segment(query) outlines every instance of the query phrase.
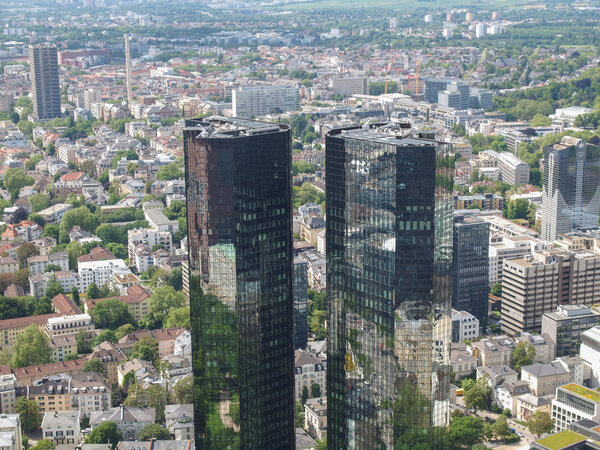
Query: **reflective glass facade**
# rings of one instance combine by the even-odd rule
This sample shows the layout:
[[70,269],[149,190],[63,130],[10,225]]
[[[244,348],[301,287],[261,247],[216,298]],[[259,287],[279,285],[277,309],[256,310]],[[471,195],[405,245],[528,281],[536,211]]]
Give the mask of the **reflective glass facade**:
[[294,385],[293,296],[291,204],[291,131],[283,126],[240,119],[212,118],[188,121],[184,130],[189,241],[190,293],[193,363],[196,449],[293,449],[295,441],[294,414]]
[[306,349],[308,337],[308,297],[307,299],[308,289],[307,264],[304,260],[296,257],[294,260],[294,302],[295,312],[294,318],[295,326],[294,333],[295,349]]
[[560,234],[568,233],[574,230],[584,230],[598,227],[600,215],[600,147],[572,137],[564,137],[561,143],[546,148],[544,152],[544,179],[542,225],[541,234],[543,239],[553,241]]
[[326,138],[327,277],[328,287],[328,449],[446,448],[445,428],[449,418],[449,388],[451,325],[453,213],[453,177],[454,157],[448,153],[446,146],[427,140],[397,137],[393,129],[373,127],[369,129],[333,130]]
[[479,320],[481,325],[486,326],[488,315],[489,273],[489,224],[478,217],[466,217],[462,215],[454,215],[453,287],[452,306],[459,311],[466,311],[474,315]]

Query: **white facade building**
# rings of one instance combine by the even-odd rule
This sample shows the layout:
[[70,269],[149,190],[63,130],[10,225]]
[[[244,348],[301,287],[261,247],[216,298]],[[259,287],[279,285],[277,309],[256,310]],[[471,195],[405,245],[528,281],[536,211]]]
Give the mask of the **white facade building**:
[[300,96],[299,89],[292,86],[265,85],[261,86],[243,86],[232,91],[233,117],[251,118],[271,114],[275,111],[284,112],[300,110]]

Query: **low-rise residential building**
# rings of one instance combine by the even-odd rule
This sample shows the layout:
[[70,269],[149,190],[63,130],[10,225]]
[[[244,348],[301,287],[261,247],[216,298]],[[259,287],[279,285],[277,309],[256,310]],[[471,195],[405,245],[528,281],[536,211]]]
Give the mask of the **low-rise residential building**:
[[49,283],[54,280],[59,282],[64,292],[71,292],[73,287],[78,288],[81,292],[80,279],[76,272],[68,271],[58,271],[54,272],[48,272],[30,276],[29,280],[30,288],[30,292],[34,297],[39,298],[45,295]]
[[17,336],[23,332],[28,326],[33,325],[37,326],[40,330],[45,332],[48,320],[60,316],[57,314],[47,314],[42,315],[1,320],[0,323],[0,345],[4,348],[14,346]]
[[175,440],[186,440],[193,439],[194,435],[194,415],[193,404],[176,404],[174,405],[167,405],[165,408],[165,417],[166,427],[168,428],[171,435]]
[[319,384],[321,395],[325,395],[326,391],[326,358],[318,356],[306,350],[295,350],[295,388],[296,398],[301,399],[303,389],[305,386],[310,394],[313,384]]
[[25,220],[17,224],[9,224],[6,229],[1,236],[2,240],[23,240],[27,242],[30,242],[36,239],[40,238],[43,232],[43,228],[35,222],[29,220]]
[[42,434],[43,438],[51,440],[57,445],[69,445],[73,446],[79,444],[80,440],[80,410],[73,410],[71,411],[62,411],[46,412],[42,421]]
[[452,342],[461,342],[465,340],[473,340],[479,336],[479,320],[473,315],[465,311],[458,311],[452,310]]
[[587,383],[590,381],[591,373],[590,367],[583,358],[576,356],[570,357],[561,357],[554,361],[562,365],[569,373],[569,382],[584,385],[582,384]]
[[42,217],[46,222],[47,224],[58,223],[62,220],[63,215],[73,207],[71,204],[62,203],[58,203],[35,213]]
[[0,448],[3,450],[23,450],[22,437],[22,431],[20,415],[11,413],[7,414],[3,413],[0,416]]
[[455,210],[465,210],[474,207],[484,210],[502,210],[504,206],[504,198],[498,194],[486,193],[486,194],[454,196],[454,200]]
[[177,220],[170,220],[161,210],[155,209],[150,209],[144,208],[145,218],[148,222],[152,228],[160,232],[168,232],[173,235],[179,228],[179,224]]
[[69,271],[69,261],[67,252],[56,252],[58,253],[34,256],[27,259],[27,261],[31,275],[37,275],[45,272],[46,268],[51,265],[59,266],[61,271]]
[[325,229],[325,220],[321,216],[317,214],[312,213],[302,218],[300,224],[300,238],[311,244],[313,247],[317,247],[318,234]]
[[516,382],[518,379],[518,373],[512,369],[508,366],[504,365],[500,365],[496,366],[481,366],[477,368],[477,379],[483,377],[487,377],[489,386],[493,389],[502,384],[506,382]]
[[161,383],[161,376],[151,362],[135,358],[118,366],[117,371],[118,385],[125,389],[134,382],[142,385],[159,384]]
[[14,374],[10,373],[5,373],[0,376],[0,414],[15,414],[16,396],[16,378]]
[[148,425],[155,422],[155,408],[141,408],[127,407],[122,405],[119,407],[115,407],[103,412],[95,412],[90,415],[90,425],[92,430],[99,425],[106,421],[114,422],[123,435],[123,439],[127,441],[133,441],[138,439],[139,432]]
[[57,362],[64,361],[68,355],[77,355],[77,342],[74,335],[70,335],[56,336],[49,340],[49,346],[52,351],[52,359]]
[[545,396],[554,393],[557,387],[569,383],[570,377],[569,371],[561,364],[556,362],[542,364],[538,363],[521,368],[521,379],[529,383],[530,389],[533,394],[537,396]]
[[195,447],[195,439],[185,440],[153,440],[149,441],[120,441],[115,450],[189,450]]
[[87,360],[96,358],[104,364],[104,374],[111,385],[112,385],[118,382],[118,367],[127,360],[126,356],[113,343],[106,341],[93,348],[92,354],[87,355]]
[[78,272],[80,280],[80,290],[85,292],[91,283],[95,283],[99,288],[111,282],[112,278],[115,274],[119,274],[130,273],[129,269],[123,260],[116,257],[102,247],[97,247],[89,251],[89,255],[84,255],[78,258]]
[[71,375],[82,372],[86,359],[78,359],[74,360],[68,360],[56,363],[52,363],[25,367],[14,369],[12,371],[17,381],[17,385],[22,387],[32,385],[37,380],[48,378],[63,374],[67,375]]
[[71,405],[72,409],[78,409],[81,413],[82,417],[89,417],[93,412],[106,411],[111,407],[111,397],[112,389],[110,385],[106,383],[101,375],[94,372],[86,372],[78,374],[71,375],[70,385]]
[[451,361],[452,371],[455,375],[455,380],[465,376],[471,375],[477,367],[477,358],[473,356],[465,350],[453,349],[451,351]]
[[19,268],[19,264],[17,260],[11,257],[0,257],[0,278],[6,274],[10,274],[11,275],[15,273]]
[[566,430],[571,423],[586,419],[600,423],[600,392],[588,388],[574,383],[570,383],[556,388],[556,395],[552,403],[552,418],[554,422],[554,432]]
[[172,234],[168,231],[161,231],[151,228],[146,229],[134,229],[128,231],[128,248],[129,258],[131,262],[136,247],[141,244],[145,244],[150,251],[156,245],[163,245],[170,252],[172,248]]
[[[127,289],[127,294],[116,297],[109,297],[117,299],[126,305],[134,320],[138,321],[144,318],[148,314],[150,306],[150,294],[146,288],[141,285],[134,285]],[[107,298],[100,299],[88,299],[84,304],[84,312],[89,313],[99,302],[109,299]]]
[[501,410],[509,409],[512,414],[516,414],[517,406],[517,398],[522,395],[531,392],[527,382],[522,380],[517,380],[515,381],[507,381],[495,387],[493,394],[493,401]]
[[159,357],[163,357],[174,353],[175,343],[178,337],[186,332],[185,328],[171,328],[167,329],[147,330],[138,330],[131,334],[124,337],[119,340],[118,346],[122,351],[127,352],[144,336],[148,336],[158,342],[158,347]]
[[514,340],[506,336],[498,336],[494,338],[484,339],[477,342],[473,342],[472,345],[473,356],[477,358],[479,366],[493,366],[510,365],[512,352],[515,346]]
[[43,378],[34,382],[34,384],[17,388],[17,395],[24,396],[29,400],[35,400],[41,413],[61,411],[69,411],[73,409],[71,405],[70,384],[70,377],[66,375],[61,375],[49,378]]
[[535,412],[540,411],[551,413],[551,402],[547,398],[536,396],[530,393],[527,393],[516,397],[516,414],[514,414],[518,420],[526,422]]
[[522,342],[526,342],[533,346],[535,352],[534,361],[541,363],[549,363],[555,359],[555,343],[548,334],[543,333],[534,335],[525,332],[521,334],[521,336],[515,338],[515,344]]
[[591,328],[600,325],[600,314],[588,306],[580,305],[559,305],[556,311],[552,312],[546,312],[542,318],[542,333],[547,334],[556,344],[556,357],[573,356],[578,355],[581,342],[581,334]]
[[327,397],[319,397],[317,398],[308,399],[305,403],[304,407],[305,417],[304,428],[313,439],[322,441],[326,438],[327,430]]
[[90,335],[92,334],[95,328],[93,323],[89,314],[77,314],[77,315],[54,317],[48,319],[46,330],[47,335],[52,339],[59,336],[70,335],[75,335],[81,331],[83,331]]

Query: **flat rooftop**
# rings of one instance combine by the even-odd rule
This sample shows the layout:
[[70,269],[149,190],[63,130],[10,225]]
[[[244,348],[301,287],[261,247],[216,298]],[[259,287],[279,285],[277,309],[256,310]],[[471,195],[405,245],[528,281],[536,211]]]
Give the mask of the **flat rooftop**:
[[378,127],[368,129],[357,127],[358,128],[336,129],[329,132],[328,135],[344,139],[346,138],[399,146],[413,147],[418,146],[422,147],[431,146],[436,143],[435,141],[410,137],[410,128],[405,128],[401,127],[396,124],[390,123],[377,126],[381,124],[373,125]]
[[289,129],[289,125],[233,117],[211,116],[203,119],[190,119],[185,122],[185,131],[200,131],[200,137],[209,138],[230,138],[257,134],[276,133]]

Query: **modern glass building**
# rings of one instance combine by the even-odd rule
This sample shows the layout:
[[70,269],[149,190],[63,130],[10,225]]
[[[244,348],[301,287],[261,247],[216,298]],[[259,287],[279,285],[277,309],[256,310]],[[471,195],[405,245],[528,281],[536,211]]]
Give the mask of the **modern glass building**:
[[553,242],[559,234],[569,233],[574,230],[581,230],[597,228],[599,224],[600,210],[600,147],[592,144],[587,144],[584,140],[565,136],[560,143],[544,148],[544,186],[542,198],[542,223],[541,234],[543,239]]
[[187,121],[184,134],[189,241],[189,276],[194,384],[195,436],[197,449],[293,449],[295,445],[294,403],[293,270],[291,191],[291,132],[286,126],[247,120],[213,117]]
[[449,419],[449,409],[453,228],[453,177],[454,157],[443,143],[411,137],[410,130],[392,124],[331,130],[326,137],[327,280],[328,284],[328,449],[446,448],[445,430]]
[[454,219],[453,262],[453,286],[452,307],[459,311],[466,311],[474,315],[484,327],[487,322],[488,311],[489,277],[489,224],[478,217],[455,214]]
[[306,348],[308,340],[308,286],[307,263],[303,259],[296,257],[294,261],[294,333],[295,349],[302,349]]

